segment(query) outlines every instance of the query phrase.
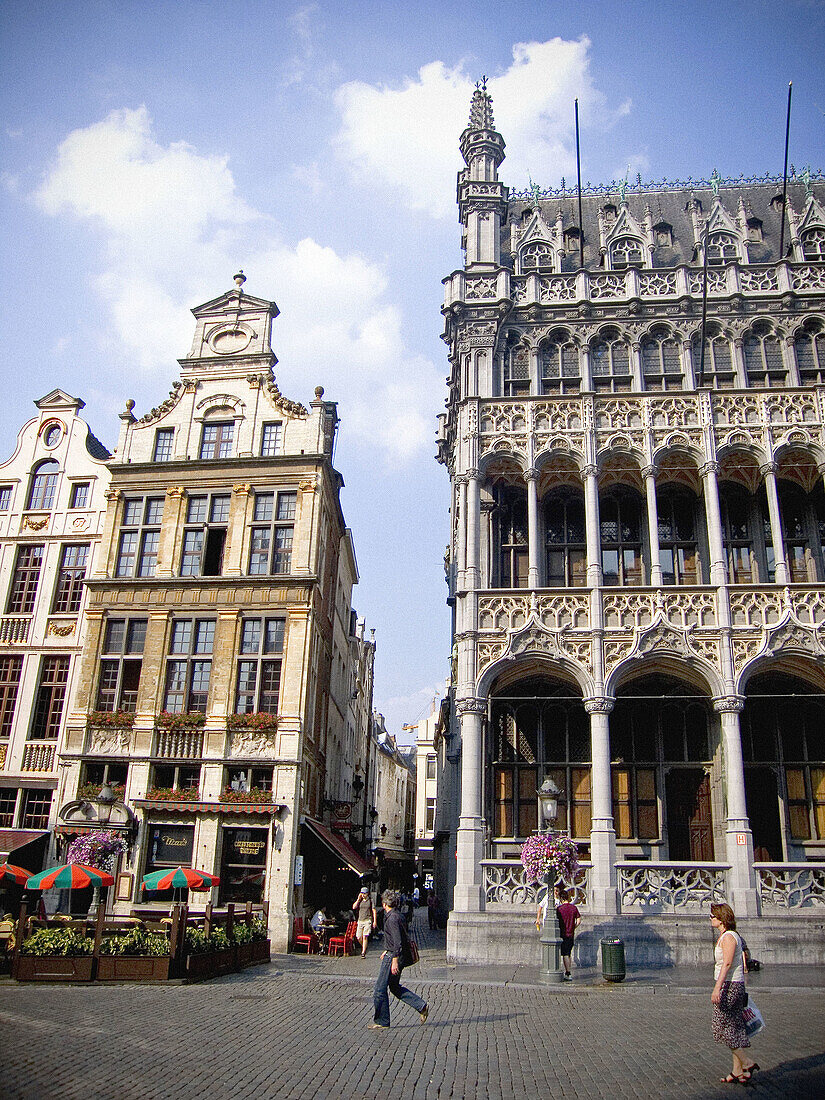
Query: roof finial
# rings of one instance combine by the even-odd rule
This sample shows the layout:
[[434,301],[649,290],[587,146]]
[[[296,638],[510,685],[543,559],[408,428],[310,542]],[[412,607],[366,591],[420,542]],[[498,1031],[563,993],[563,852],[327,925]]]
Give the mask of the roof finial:
[[541,194],[539,186],[533,181],[531,176],[528,172],[529,190],[532,196],[532,204],[535,211],[540,213],[540,194]]
[[241,269],[237,272],[234,277],[234,281],[239,291],[241,290],[243,286],[246,281],[246,277]]
[[478,129],[495,130],[492,108],[492,99],[487,89],[487,76],[482,76],[481,81],[476,81],[471,103],[469,122],[469,129]]

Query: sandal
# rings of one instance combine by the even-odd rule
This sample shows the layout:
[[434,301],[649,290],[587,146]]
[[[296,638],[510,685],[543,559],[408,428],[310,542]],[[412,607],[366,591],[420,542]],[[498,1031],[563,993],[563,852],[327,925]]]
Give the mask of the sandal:
[[735,1075],[731,1073],[720,1079],[720,1083],[738,1083],[743,1085],[747,1084],[750,1079],[750,1074],[746,1077],[743,1075]]

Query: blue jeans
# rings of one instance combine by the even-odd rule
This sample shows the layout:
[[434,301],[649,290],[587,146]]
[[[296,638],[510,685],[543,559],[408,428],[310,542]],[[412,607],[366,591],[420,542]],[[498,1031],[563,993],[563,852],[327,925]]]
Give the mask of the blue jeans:
[[392,957],[388,955],[382,959],[373,992],[374,1006],[374,1022],[386,1026],[390,1026],[390,1015],[388,991],[392,992],[395,997],[419,1012],[424,1009],[426,1002],[418,995],[400,984],[401,971],[397,974],[391,974]]

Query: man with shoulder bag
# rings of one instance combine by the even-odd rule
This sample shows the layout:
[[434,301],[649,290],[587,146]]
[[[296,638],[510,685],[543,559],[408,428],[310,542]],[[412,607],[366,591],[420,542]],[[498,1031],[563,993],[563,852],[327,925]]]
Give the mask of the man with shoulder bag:
[[382,896],[382,905],[384,912],[384,950],[381,956],[381,962],[373,993],[374,1005],[374,1021],[367,1026],[371,1029],[389,1029],[390,1023],[389,992],[419,1013],[421,1024],[427,1021],[429,1006],[421,997],[400,984],[400,977],[404,967],[413,964],[414,958],[404,918],[398,908],[399,895],[395,890],[385,890]]

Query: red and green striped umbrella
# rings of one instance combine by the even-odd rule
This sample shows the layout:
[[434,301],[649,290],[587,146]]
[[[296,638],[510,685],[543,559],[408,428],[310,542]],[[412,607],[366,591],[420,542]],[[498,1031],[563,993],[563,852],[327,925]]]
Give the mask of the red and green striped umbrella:
[[26,884],[29,889],[44,890],[54,888],[65,888],[72,889],[93,886],[111,886],[114,882],[113,875],[94,867],[78,863],[72,863],[48,869],[31,876]]
[[182,889],[203,890],[208,890],[219,883],[219,877],[204,871],[178,866],[177,868],[153,872],[144,876],[141,888],[155,890]]
[[0,881],[7,878],[16,883],[25,886],[32,875],[32,872],[14,865],[7,863],[0,863]]

